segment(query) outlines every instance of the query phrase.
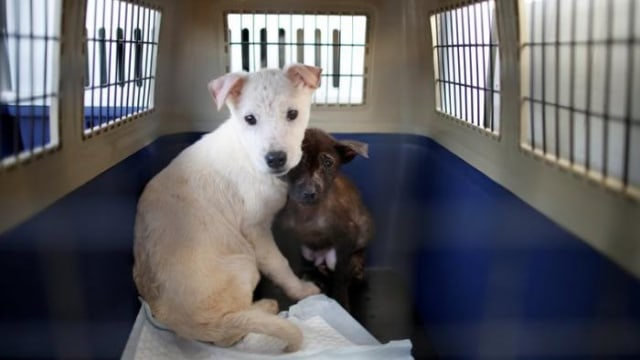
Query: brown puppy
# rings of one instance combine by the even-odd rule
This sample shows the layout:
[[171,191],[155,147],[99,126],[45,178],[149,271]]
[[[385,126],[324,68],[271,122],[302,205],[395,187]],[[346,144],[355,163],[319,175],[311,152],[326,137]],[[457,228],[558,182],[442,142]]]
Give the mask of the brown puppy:
[[299,164],[284,176],[289,185],[287,204],[277,216],[274,225],[282,235],[301,243],[303,257],[314,264],[327,279],[327,294],[334,298],[345,308],[349,309],[348,289],[354,279],[361,280],[364,276],[364,264],[365,248],[372,237],[374,228],[372,218],[363,204],[357,189],[351,181],[339,172],[341,165],[349,162],[358,154],[368,158],[367,144],[355,141],[338,141],[320,129],[310,128],[306,130],[302,146],[303,156]]

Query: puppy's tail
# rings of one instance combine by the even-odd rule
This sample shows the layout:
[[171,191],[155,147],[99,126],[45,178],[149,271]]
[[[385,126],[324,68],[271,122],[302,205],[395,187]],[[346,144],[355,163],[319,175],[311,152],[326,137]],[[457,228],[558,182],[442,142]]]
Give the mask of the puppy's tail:
[[271,314],[261,309],[250,308],[245,310],[227,314],[223,317],[222,326],[227,334],[231,334],[235,338],[234,342],[240,339],[249,333],[258,333],[268,335],[280,339],[286,343],[285,351],[292,352],[299,350],[303,341],[303,336],[301,331],[296,325],[285,319],[273,314]]

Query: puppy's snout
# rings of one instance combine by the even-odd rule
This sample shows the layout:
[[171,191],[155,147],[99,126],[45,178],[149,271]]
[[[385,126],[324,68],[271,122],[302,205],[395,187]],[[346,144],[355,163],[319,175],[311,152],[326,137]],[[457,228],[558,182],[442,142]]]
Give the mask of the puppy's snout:
[[286,163],[287,161],[287,155],[285,152],[281,151],[271,151],[273,152],[268,152],[265,157],[265,160],[269,168],[274,169],[279,169],[283,167]]
[[317,195],[318,194],[314,191],[316,190],[305,190],[302,195],[304,201],[313,201],[316,199]]

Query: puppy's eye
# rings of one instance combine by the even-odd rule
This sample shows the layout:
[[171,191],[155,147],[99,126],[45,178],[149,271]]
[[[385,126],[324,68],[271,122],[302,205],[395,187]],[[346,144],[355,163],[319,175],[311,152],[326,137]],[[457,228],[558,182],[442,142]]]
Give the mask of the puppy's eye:
[[292,121],[296,119],[298,115],[298,111],[294,109],[289,109],[287,112],[287,119],[290,121]]
[[257,121],[254,115],[250,114],[244,117],[245,121],[251,126],[256,125]]
[[331,168],[334,164],[334,159],[328,155],[325,155],[321,157],[321,161],[322,165],[326,168]]

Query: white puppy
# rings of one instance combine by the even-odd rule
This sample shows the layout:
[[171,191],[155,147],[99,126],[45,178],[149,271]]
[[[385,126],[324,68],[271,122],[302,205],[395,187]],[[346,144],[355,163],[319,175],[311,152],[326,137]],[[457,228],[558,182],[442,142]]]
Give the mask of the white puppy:
[[186,149],[148,183],[139,201],[135,227],[134,256],[134,279],[140,295],[148,302],[155,317],[183,337],[230,346],[250,332],[261,333],[280,338],[288,344],[286,350],[295,352],[302,343],[302,332],[293,324],[277,316],[277,304],[273,299],[252,302],[253,293],[262,273],[270,278],[292,298],[298,300],[320,291],[314,284],[300,280],[294,273],[272,239],[271,226],[275,213],[285,205],[287,185],[278,178],[298,163],[302,156],[301,145],[308,122],[312,94],[319,84],[321,68],[295,64],[280,70],[264,70],[254,73],[231,73],[209,82],[209,88],[219,109],[226,103],[232,116],[214,131]]

